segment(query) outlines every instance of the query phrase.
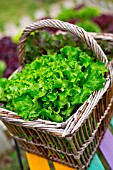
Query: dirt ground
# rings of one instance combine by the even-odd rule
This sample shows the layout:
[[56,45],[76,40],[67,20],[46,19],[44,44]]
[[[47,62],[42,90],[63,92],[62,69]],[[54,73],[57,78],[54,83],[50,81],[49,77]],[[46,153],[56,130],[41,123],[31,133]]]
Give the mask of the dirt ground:
[[[18,164],[17,154],[15,148],[13,148],[13,149],[4,154],[0,157],[0,170],[20,170],[19,163]],[[26,152],[20,149],[21,156],[22,162],[24,169],[24,170],[28,170],[29,168],[25,153]]]

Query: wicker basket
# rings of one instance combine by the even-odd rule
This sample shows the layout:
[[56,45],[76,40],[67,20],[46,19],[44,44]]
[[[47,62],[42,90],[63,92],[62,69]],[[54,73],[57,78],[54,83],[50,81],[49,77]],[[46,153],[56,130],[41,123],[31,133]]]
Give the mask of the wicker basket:
[[[47,19],[48,20],[42,20],[34,23],[29,26],[24,30],[20,40],[19,49],[19,59],[21,67],[20,66],[18,70],[22,69],[24,65],[24,54],[25,44],[27,39],[31,32],[40,29],[47,27],[52,27],[67,31],[75,35],[86,42],[87,44],[101,61],[105,63],[109,71],[106,75],[106,82],[104,88],[91,94],[87,101],[78,109],[76,113],[71,116],[66,122],[61,123],[57,123],[43,120],[39,119],[32,121],[25,121],[19,116],[15,113],[5,109],[0,108],[0,117],[3,122],[7,127],[12,135],[18,142],[23,149],[32,153],[34,153],[46,158],[69,166],[75,168],[82,169],[87,168],[100,142],[109,122],[112,115],[113,105],[113,97],[112,99],[113,91],[113,86],[111,86],[111,79],[112,77],[110,67],[111,69],[111,65],[107,60],[106,56],[100,47],[90,34],[86,32],[81,28],[75,25],[60,21]],[[107,36],[92,33],[93,36],[98,39],[103,39]],[[108,40],[112,39],[110,35]]]

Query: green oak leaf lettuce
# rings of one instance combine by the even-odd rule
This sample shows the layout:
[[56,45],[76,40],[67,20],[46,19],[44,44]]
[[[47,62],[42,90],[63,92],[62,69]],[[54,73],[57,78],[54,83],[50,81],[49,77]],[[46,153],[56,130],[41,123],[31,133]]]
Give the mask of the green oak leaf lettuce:
[[33,120],[39,118],[56,122],[62,122],[67,120],[78,108],[81,105],[86,101],[91,93],[95,90],[99,90],[103,88],[106,80],[104,77],[104,75],[107,70],[105,64],[96,59],[96,62],[92,56],[92,58],[84,52],[79,48],[75,48],[71,46],[66,46],[60,49],[58,53],[50,54],[43,55],[35,60],[30,64],[26,64],[25,68],[20,72],[12,75],[10,80],[6,79],[0,79],[0,102],[6,102],[5,108],[14,111],[24,119],[27,120]]

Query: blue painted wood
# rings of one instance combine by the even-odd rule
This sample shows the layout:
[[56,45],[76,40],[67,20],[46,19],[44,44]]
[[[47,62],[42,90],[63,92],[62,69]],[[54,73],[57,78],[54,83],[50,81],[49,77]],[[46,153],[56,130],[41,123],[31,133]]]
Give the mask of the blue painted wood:
[[112,116],[110,123],[110,124],[113,129],[113,118]]
[[113,170],[113,136],[109,130],[110,129],[107,129],[102,141],[99,147],[100,147],[100,149],[102,153],[109,165],[112,170]]
[[95,154],[92,160],[88,169],[89,170],[105,170],[105,169],[102,164],[97,154]]

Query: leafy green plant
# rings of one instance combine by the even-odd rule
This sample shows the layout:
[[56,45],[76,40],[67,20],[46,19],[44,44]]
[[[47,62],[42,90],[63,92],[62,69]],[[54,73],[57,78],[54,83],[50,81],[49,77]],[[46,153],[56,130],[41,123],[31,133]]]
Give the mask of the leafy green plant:
[[60,12],[62,13],[59,13],[58,17],[57,15],[57,19],[64,21],[66,21],[70,19],[74,19],[77,18],[77,13],[74,9],[68,8],[70,9],[64,9]]
[[6,65],[4,61],[0,60],[0,78],[1,78],[6,68]]
[[89,20],[85,20],[85,21],[78,22],[77,25],[83,28],[85,31],[90,32],[98,32],[96,33],[101,32],[101,30],[99,26],[95,23]]
[[88,7],[84,7],[79,10],[70,9],[72,8],[62,10],[61,12],[57,17],[57,19],[65,21],[67,21],[71,19],[81,19],[88,20],[100,15],[100,11],[97,7],[93,7],[87,6]]
[[65,46],[66,45],[73,46],[71,45],[76,46],[76,44],[70,36],[69,34],[64,34],[66,35],[61,34],[55,35],[57,34],[53,34],[51,35],[48,31],[44,30],[43,31],[35,32],[35,33],[30,35],[27,42],[26,49],[25,58],[27,63],[29,63],[33,61],[37,58],[41,58],[39,57],[43,54],[47,55],[48,54],[53,54],[59,51],[60,49],[61,48]]
[[59,52],[52,54],[42,55],[40,59],[37,59],[30,64],[26,64],[25,69],[19,73],[13,74],[10,80],[4,79],[0,79],[0,100],[7,103],[5,107],[8,109],[16,112],[26,120],[31,120],[39,118],[52,121],[59,122],[66,121],[80,105],[84,103],[91,93],[95,90],[99,90],[103,88],[105,80],[104,74],[107,70],[105,64],[98,60],[96,61],[81,50],[78,47],[76,48],[70,46],[66,46],[63,48],[61,48]]
[[84,19],[85,20],[91,19],[95,17],[100,15],[101,13],[99,8],[97,7],[89,6],[85,6],[87,7],[81,8],[81,9],[77,11],[77,17],[80,18]]

